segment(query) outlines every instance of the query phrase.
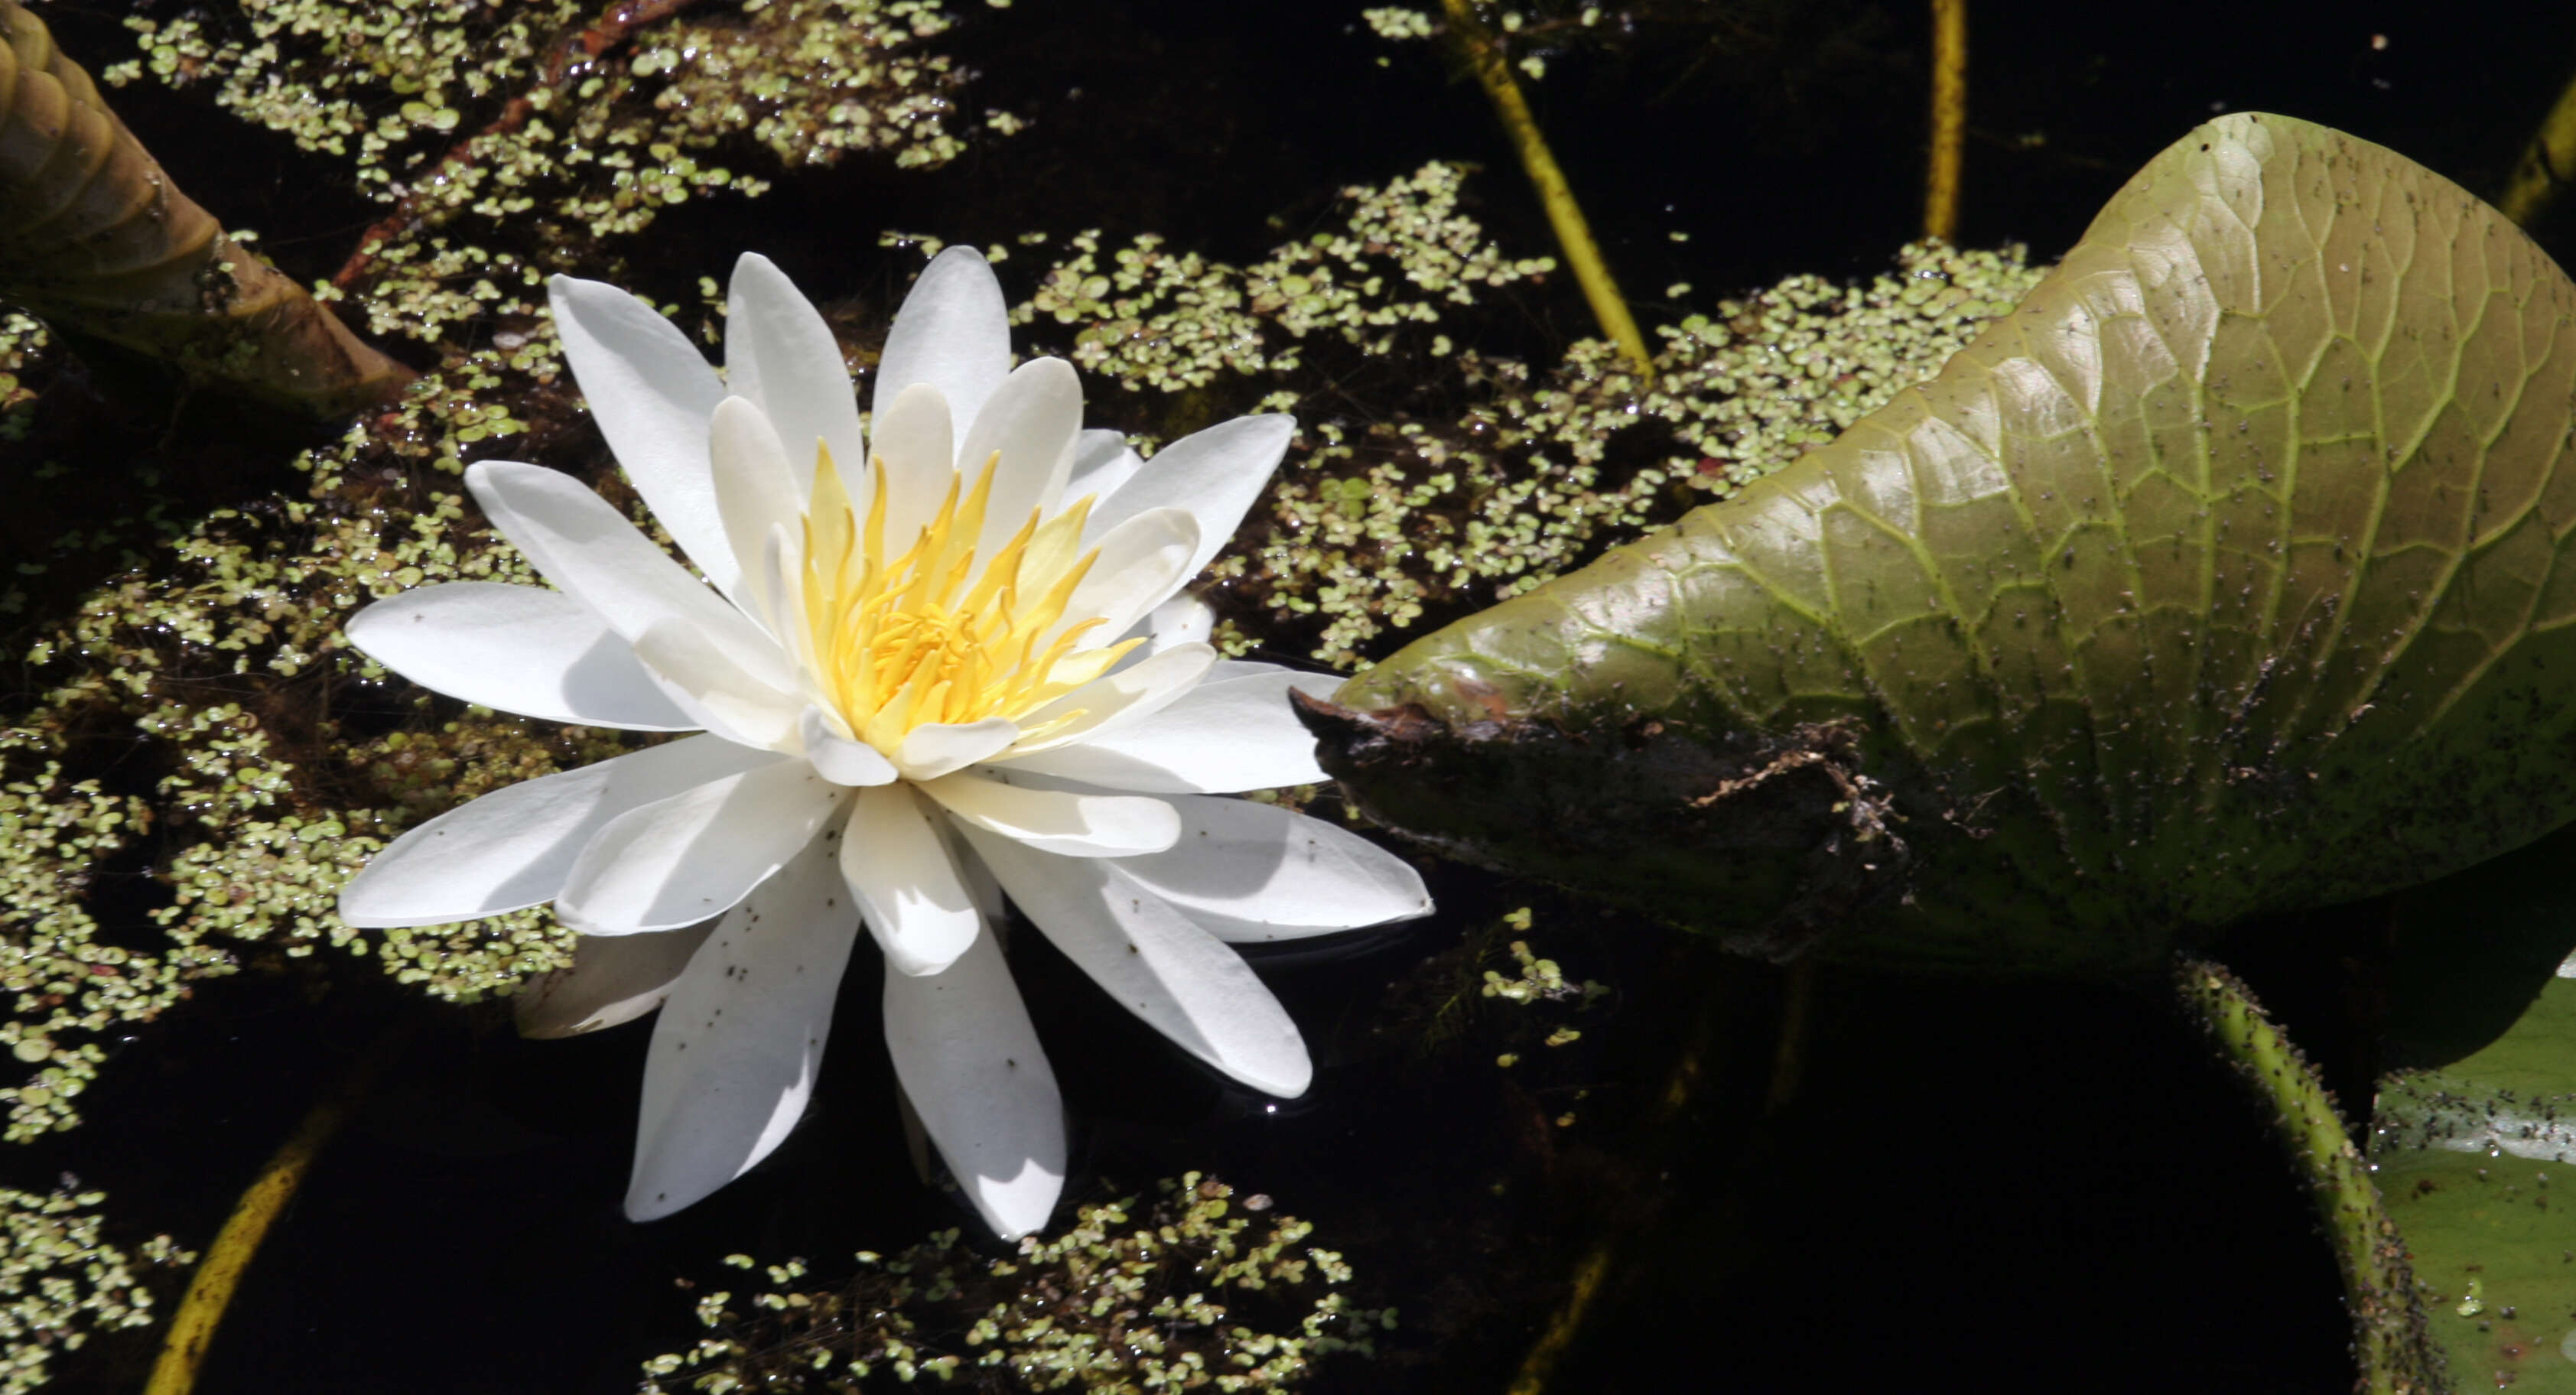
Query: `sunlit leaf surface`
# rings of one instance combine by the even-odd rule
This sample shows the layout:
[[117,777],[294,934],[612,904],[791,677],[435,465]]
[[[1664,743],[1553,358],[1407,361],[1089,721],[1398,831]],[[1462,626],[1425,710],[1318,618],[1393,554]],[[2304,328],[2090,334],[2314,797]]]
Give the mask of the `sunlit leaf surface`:
[[1781,472],[1575,574],[1420,641],[1339,694],[1361,716],[1322,714],[1328,763],[1382,820],[1472,858],[1570,883],[1778,957],[1818,941],[1849,957],[2102,972],[2146,964],[2174,942],[2260,911],[2327,903],[2422,881],[2527,842],[2576,811],[2576,564],[2561,570],[2576,512],[2568,433],[2576,372],[2576,286],[2517,230],[2457,185],[2382,147],[2284,117],[2240,113],[2204,125],[2156,158],[2117,194],[2056,272],[1937,376]]

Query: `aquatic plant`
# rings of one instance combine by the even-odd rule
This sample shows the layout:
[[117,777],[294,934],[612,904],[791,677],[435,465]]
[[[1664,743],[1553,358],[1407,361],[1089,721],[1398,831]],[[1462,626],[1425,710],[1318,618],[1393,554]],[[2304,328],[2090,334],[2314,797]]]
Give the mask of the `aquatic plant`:
[[1641,383],[1605,340],[1576,341],[1551,365],[1473,349],[1481,304],[1548,275],[1552,261],[1508,256],[1459,205],[1465,170],[1435,161],[1395,181],[1343,190],[1344,221],[1240,267],[1177,249],[1150,235],[1112,246],[1090,231],[1074,236],[1013,316],[1056,341],[1078,366],[1133,391],[1181,394],[1233,385],[1276,406],[1343,399],[1397,362],[1413,366],[1377,393],[1407,408],[1318,415],[1240,549],[1215,560],[1222,643],[1241,653],[1254,637],[1345,669],[1362,665],[1390,633],[1448,619],[1540,584],[1622,538],[1793,461],[1931,373],[2040,279],[2018,248],[1974,252],[1926,242],[1905,246],[1888,272],[1855,285],[1805,274],[1656,327],[1653,382]]
[[[106,583],[32,632],[21,743],[0,751],[29,823],[66,829],[60,845],[37,844],[0,921],[29,989],[16,1000],[28,1075],[4,1094],[18,1139],[74,1125],[113,1038],[182,999],[194,979],[252,968],[327,976],[366,959],[430,996],[463,1003],[513,991],[570,964],[578,942],[542,907],[462,923],[359,931],[335,913],[340,885],[399,832],[484,792],[631,753],[631,734],[527,721],[371,684],[378,671],[339,639],[344,620],[367,600],[442,581],[534,582],[524,557],[484,526],[458,478],[468,461],[502,450],[564,449],[582,426],[551,320],[535,318],[453,358],[391,412],[300,458],[286,487],[191,519],[150,495],[21,565],[20,586],[53,585],[25,568],[124,551]],[[1104,294],[1017,314],[1079,355],[1130,421],[1188,420],[1189,384],[1148,379],[1155,361],[1192,373],[1219,400],[1330,393],[1390,400],[1386,374],[1351,384],[1351,365],[1413,362],[1442,334],[1473,342],[1545,263],[1513,255],[1457,209],[1463,170],[1441,166],[1348,193],[1333,224],[1251,267],[1230,267],[1157,242],[1031,236],[1020,248],[1065,246],[1067,266],[1094,255],[1097,269],[1070,283],[1046,270],[1021,284]],[[1463,588],[1372,536],[1355,544],[1394,563],[1383,576],[1319,583],[1297,574],[1302,544],[1279,550],[1303,515],[1353,509],[1418,536],[1461,527],[1443,491],[1416,513],[1374,487],[1364,508],[1322,485],[1387,469],[1427,478],[1455,468],[1483,498],[1477,515],[1543,538],[1529,555],[1571,558],[1626,527],[1592,489],[1560,494],[1546,480],[1569,454],[1622,450],[1636,438],[1592,358],[1601,346],[1577,345],[1562,364],[1460,354],[1439,365],[1451,413],[1418,420],[1370,405],[1318,424],[1215,569],[1230,642],[1313,648],[1316,625],[1347,616],[1351,663],[1388,625],[1379,599],[1419,577],[1437,606],[1463,604],[1521,576],[1477,571]],[[1852,290],[1807,277],[1662,333],[1706,380],[1693,398],[1655,399],[1691,423],[1669,450],[1692,481],[1645,505],[1663,512],[1757,470],[1928,366],[1924,344],[1958,334],[1987,303],[1968,289],[1989,265],[2026,277],[2011,261],[1936,250],[1897,276]],[[103,884],[128,888],[147,855],[160,886],[143,890],[166,941],[143,948],[97,932],[88,903]],[[581,1003],[561,979],[519,1002],[540,1031]],[[31,385],[49,382],[51,349],[32,325],[19,342]],[[1285,597],[1321,597],[1321,613],[1243,601],[1276,577]],[[102,788],[90,778],[105,751],[146,781]],[[712,294],[678,321],[711,338],[725,307]],[[1211,335],[1194,334],[1175,300],[1204,292]],[[1575,525],[1543,533],[1529,490]],[[1206,362],[1204,345],[1249,343],[1257,354]],[[1461,564],[1499,566],[1511,549],[1486,545]],[[1188,358],[1151,359],[1159,343],[1188,349]]]
[[276,406],[329,418],[394,396],[414,375],[359,339],[296,284],[227,235],[212,215],[183,193],[106,106],[85,71],[56,48],[45,25],[14,0],[0,0],[0,207],[0,297],[47,320],[160,361],[195,385],[221,384]]
[[2527,238],[2464,190],[2389,151],[2283,117],[2239,115],[2201,127],[2134,178],[2050,279],[1939,374],[1798,463],[1559,582],[1420,642],[1340,694],[1359,715],[1326,719],[1328,763],[1382,818],[1462,851],[1590,886],[1774,957],[1805,951],[2008,968],[2128,972],[2246,915],[2346,899],[2433,877],[2539,836],[2572,811],[2562,782],[2576,710],[2546,673],[2568,662],[2570,591],[2561,579],[2576,288]]
[[[465,461],[576,425],[550,320],[508,342],[464,353],[383,417],[298,457],[290,487],[188,519],[151,496],[63,541],[68,555],[130,559],[22,649],[34,701],[11,719],[20,743],[0,751],[29,821],[83,832],[15,885],[0,922],[32,985],[13,1017],[51,1050],[29,1075],[40,1105],[0,1087],[22,1137],[75,1123],[80,1099],[45,1082],[48,1070],[93,1078],[98,1036],[164,1010],[193,978],[235,972],[245,955],[290,963],[322,951],[373,958],[385,972],[441,1000],[467,1002],[509,992],[570,962],[575,940],[543,907],[462,923],[356,932],[334,910],[338,887],[388,839],[465,798],[633,750],[621,732],[523,721],[417,696],[357,698],[345,683],[375,671],[341,642],[341,623],[367,600],[442,581],[534,582],[524,558],[481,524],[458,478]],[[1387,412],[1316,424],[1236,541],[1213,561],[1221,641],[1330,649],[1345,664],[1411,613],[1463,607],[1575,559],[1621,531],[1624,490],[1598,489],[1600,461],[1637,429],[1597,370],[1597,342],[1550,366],[1460,355],[1457,415],[1419,422]],[[1734,488],[1932,368],[2026,272],[2010,257],[1918,250],[1893,274],[1852,288],[1805,276],[1665,329],[1667,387],[1645,401],[1687,500]],[[1437,167],[1349,195],[1347,221],[1276,254],[1288,266],[1327,258],[1304,307],[1266,299],[1262,267],[1232,267],[1159,246],[1076,247],[1059,267],[1096,255],[1106,299],[1022,314],[1077,341],[1123,304],[1148,322],[1190,294],[1245,305],[1259,358],[1209,365],[1210,382],[1247,395],[1323,393],[1348,367],[1323,351],[1413,354],[1412,334],[1466,333],[1490,308],[1474,275],[1439,282],[1440,269],[1523,265],[1455,209],[1461,171]],[[170,896],[154,913],[168,948],[120,949],[115,979],[86,967],[97,940],[86,909],[99,861],[124,848],[145,827]],[[93,808],[83,771],[103,748],[156,785]],[[1084,372],[1136,384],[1127,361],[1112,355]],[[49,350],[30,327],[19,351],[38,373]],[[1647,491],[1627,517],[1679,507]],[[1442,551],[1404,540],[1473,537]]]
[[[575,479],[537,466],[484,461],[465,474],[484,510],[559,591],[462,581],[408,592],[352,616],[346,635],[374,659],[449,696],[546,719],[614,729],[704,734],[500,790],[407,831],[340,893],[341,919],[358,927],[447,923],[546,904],[587,937],[571,978],[586,1029],[660,1006],[626,1211],[642,1221],[683,1209],[767,1156],[804,1111],[852,938],[863,923],[886,955],[886,1038],[907,1098],[988,1225],[1014,1237],[1044,1221],[1062,1183],[1065,1143],[1055,1081],[995,941],[1000,893],[1126,1008],[1229,1076],[1274,1095],[1302,1094],[1312,1070],[1295,1027],[1226,942],[1294,938],[1424,913],[1430,904],[1412,868],[1352,834],[1269,803],[1205,799],[1319,776],[1285,699],[1302,677],[1269,665],[1226,664],[1165,611],[1262,491],[1294,427],[1283,417],[1242,418],[1177,441],[1144,462],[1110,431],[1083,436],[1077,375],[1059,359],[1011,368],[1002,294],[978,253],[952,248],[929,265],[894,321],[877,373],[869,450],[839,348],[819,315],[765,259],[744,256],[733,278],[723,379],[654,307],[598,283],[557,280],[552,302],[567,356],[632,483],[710,582],[704,586]],[[579,981],[594,972],[616,982],[617,1011],[600,1011]],[[685,929],[693,954],[623,938]]]
[[[1762,955],[2138,978],[2172,953],[2250,915],[2329,904],[2431,879],[2527,843],[2576,813],[2563,777],[2576,755],[2576,706],[2552,673],[2576,661],[2562,557],[2576,372],[2576,283],[2491,208],[2394,152],[2291,119],[2246,113],[2206,124],[2146,166],[2024,305],[1924,383],[1798,464],[1568,577],[1422,641],[1310,710],[1331,768],[1374,814],[1444,848],[1574,883]],[[2440,1362],[2397,1234],[2319,1079],[2230,974],[2186,959],[2172,989],[2262,1094],[2331,1231],[2365,1377],[2378,1390],[2437,1387]]]
[[150,1324],[158,1318],[153,1297],[139,1269],[192,1264],[196,1258],[165,1235],[152,1236],[132,1255],[105,1240],[105,1222],[96,1209],[105,1198],[101,1192],[77,1190],[77,1182],[67,1177],[62,1188],[43,1194],[0,1188],[0,1395],[24,1395],[50,1383],[57,1355],[80,1349],[93,1335]]
[[[111,85],[151,72],[178,87],[213,83],[225,104],[351,166],[360,184],[394,209],[335,288],[379,330],[402,328],[447,347],[446,363],[389,410],[293,461],[300,483],[187,519],[148,466],[121,507],[18,557],[0,585],[0,615],[22,615],[47,574],[99,563],[114,579],[22,639],[27,705],[11,710],[0,770],[21,825],[60,833],[11,846],[0,929],[22,988],[8,1030],[33,1072],[0,1092],[15,1141],[77,1123],[79,1089],[96,1074],[101,1035],[166,1010],[195,978],[234,972],[245,954],[292,962],[327,947],[377,956],[387,972],[443,999],[472,1001],[568,964],[573,938],[541,911],[359,937],[332,909],[340,884],[395,832],[478,791],[622,753],[619,735],[446,710],[361,737],[303,715],[307,701],[329,708],[344,616],[371,596],[433,580],[533,580],[517,553],[467,520],[461,462],[572,410],[559,400],[560,353],[534,287],[538,261],[589,258],[585,232],[540,230],[535,219],[440,205],[458,184],[433,172],[499,142],[518,171],[552,169],[572,137],[534,116],[579,96],[600,141],[563,178],[537,185],[618,203],[617,178],[654,169],[618,150],[660,146],[650,119],[692,123],[707,136],[749,137],[803,165],[866,149],[926,168],[963,148],[947,126],[963,76],[928,45],[951,23],[936,4],[757,4],[679,32],[666,15],[623,10],[623,27],[576,34],[600,45],[580,75],[556,69],[540,11],[405,3],[358,12],[291,3],[248,6],[245,32],[196,14],[136,20],[148,58],[104,71]],[[105,946],[87,908],[100,860],[132,847],[140,830],[171,890],[150,912],[166,942],[133,949]],[[58,380],[62,346],[30,315],[0,319],[0,439],[24,438],[38,417],[37,391]],[[102,740],[161,773],[147,794],[104,791],[85,769]],[[794,63],[834,65],[836,81],[780,83],[762,74]],[[499,124],[470,152],[443,143],[481,112]],[[632,48],[670,43],[678,48],[629,81]],[[425,83],[452,82],[446,108],[413,111]],[[63,478],[64,464],[41,460],[34,480]]]
[[[770,1288],[739,1302],[732,1291],[711,1292],[697,1304],[700,1323],[713,1331],[693,1348],[649,1360],[642,1395],[749,1390],[851,1392],[932,1378],[965,1389],[1082,1390],[1100,1395],[1157,1390],[1263,1391],[1300,1386],[1325,1356],[1373,1351],[1373,1334],[1395,1327],[1397,1310],[1355,1308],[1341,1290],[1354,1276],[1340,1254],[1312,1245],[1313,1226],[1272,1209],[1268,1196],[1237,1197],[1232,1186],[1194,1172],[1158,1184],[1156,1200],[1140,1210],[1137,1197],[1082,1208],[1074,1224],[1052,1238],[1027,1237],[1010,1260],[978,1258],[949,1231],[893,1256],[861,1254],[856,1278],[832,1289],[797,1290],[808,1268],[798,1260],[765,1267]],[[758,1262],[737,1254],[726,1262],[748,1271]]]
[[[697,197],[765,194],[772,179],[721,160],[750,146],[789,169],[828,165],[853,152],[878,152],[905,168],[933,168],[956,158],[974,132],[956,129],[965,74],[931,45],[955,24],[940,0],[755,0],[701,17],[688,0],[593,8],[576,0],[502,6],[455,0],[356,5],[329,0],[250,0],[220,19],[190,9],[173,19],[129,18],[146,56],[104,71],[111,85],[151,75],[177,88],[210,86],[217,104],[348,166],[359,190],[386,209],[326,290],[364,313],[367,332],[451,343],[476,324],[538,317],[548,273],[613,271],[613,246],[644,231],[664,210]],[[1007,136],[1021,123],[997,110],[978,129]]]
[[[388,217],[342,281],[350,304],[378,329],[434,341],[447,358],[415,397],[305,456],[274,495],[249,495],[200,519],[140,494],[114,518],[91,519],[11,580],[53,604],[62,584],[26,569],[52,563],[57,577],[93,556],[111,576],[68,616],[46,615],[25,648],[31,701],[11,714],[24,740],[3,753],[26,817],[65,834],[31,849],[25,882],[43,895],[11,901],[5,928],[30,988],[18,1001],[26,1087],[9,1093],[18,1138],[70,1126],[102,1046],[186,994],[190,980],[250,966],[316,980],[371,957],[388,973],[444,1000],[486,998],[563,967],[576,949],[543,907],[459,924],[358,931],[339,919],[334,898],[384,842],[463,799],[629,753],[635,741],[352,684],[363,658],[341,649],[337,631],[353,607],[409,587],[463,579],[528,582],[525,561],[484,527],[456,476],[479,455],[580,440],[562,358],[535,286],[555,266],[610,271],[623,246],[592,228],[543,222],[545,189],[619,197],[613,175],[575,170],[539,181],[536,208],[441,211],[442,167],[520,95],[540,116],[570,98],[545,95],[554,79],[540,60],[513,69],[482,96],[451,92],[443,119],[372,149],[349,135],[338,154],[367,176]],[[1426,420],[1390,410],[1392,376],[1348,383],[1352,363],[1414,364],[1446,334],[1472,345],[1517,316],[1512,290],[1546,274],[1457,211],[1462,170],[1440,165],[1348,193],[1322,233],[1244,269],[1150,238],[1030,236],[1098,264],[1070,281],[1049,274],[1034,286],[1052,307],[1017,313],[1102,381],[1118,381],[1124,424],[1176,437],[1211,405],[1362,391],[1293,450],[1289,472],[1307,488],[1357,478],[1328,509],[1357,510],[1401,529],[1456,532],[1452,495],[1434,489],[1418,512],[1374,485],[1385,466],[1426,480],[1459,466],[1480,514],[1516,530],[1555,494],[1493,496],[1558,472],[1567,454],[1635,440],[1581,345],[1565,364],[1447,355],[1438,364],[1440,408]],[[1334,639],[1339,663],[1374,651],[1425,577],[1434,616],[1519,576],[1476,572],[1472,591],[1372,537],[1358,546],[1397,562],[1385,575],[1316,583],[1271,538],[1327,509],[1274,492],[1217,565],[1229,576],[1220,639],[1318,650],[1316,627],[1348,617]],[[277,112],[328,110],[332,91],[367,91],[353,108],[381,121],[409,98],[286,23],[243,42],[252,101],[274,93]],[[223,27],[164,20],[146,40],[155,74],[179,85],[224,85],[233,58]],[[145,948],[88,922],[94,892],[113,885],[148,903],[166,938]],[[655,73],[620,88],[622,68],[669,27],[632,31],[586,69],[631,117],[655,90]],[[1574,559],[1632,523],[1588,486],[1563,496],[1581,523],[1551,555]],[[874,121],[890,140],[946,112],[962,76],[901,34],[890,55],[913,55],[936,80],[918,115]],[[1810,315],[1761,328],[1771,345],[1824,329],[1845,312],[1839,287],[1787,291]],[[417,63],[420,42],[454,45],[426,6],[385,35],[392,62]],[[454,70],[529,57],[518,37],[467,30]],[[1497,452],[1486,415],[1561,423],[1561,447],[1519,438]],[[724,310],[721,296],[679,297],[668,309],[691,334],[713,339]],[[10,350],[42,388],[58,352],[31,321]],[[1858,325],[1819,360],[1838,369],[1892,337]],[[532,148],[497,164],[554,159],[563,129],[542,121],[518,130]],[[817,90],[791,87],[776,130],[816,130],[796,100]],[[662,206],[641,191],[615,213],[614,235]],[[868,308],[844,332],[852,362],[869,362]],[[1747,338],[1735,362],[1749,377],[1781,357]],[[1796,449],[1745,431],[1729,458]],[[757,191],[759,163],[727,155],[741,193]],[[1666,335],[1701,346],[1736,331],[1669,326]],[[730,10],[709,21],[696,54],[735,29]],[[105,751],[132,779],[91,780]],[[1709,457],[1694,444],[1674,447],[1685,471]],[[1718,470],[1696,474],[1687,490],[1729,486]],[[1282,604],[1244,600],[1277,578]],[[1466,565],[1510,556],[1479,546]]]

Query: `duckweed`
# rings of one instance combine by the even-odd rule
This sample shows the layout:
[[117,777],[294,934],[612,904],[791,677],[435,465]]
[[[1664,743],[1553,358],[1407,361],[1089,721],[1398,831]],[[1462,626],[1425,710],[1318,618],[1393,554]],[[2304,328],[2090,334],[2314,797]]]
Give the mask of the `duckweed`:
[[[1642,385],[1607,341],[1579,340],[1548,366],[1460,347],[1484,291],[1545,279],[1552,261],[1506,255],[1458,207],[1463,168],[1435,162],[1390,183],[1344,190],[1342,226],[1284,245],[1250,267],[1217,263],[1145,235],[1112,249],[1091,231],[1076,235],[1013,315],[1091,374],[1133,392],[1159,391],[1194,425],[1194,398],[1206,390],[1260,409],[1296,411],[1305,429],[1262,518],[1215,567],[1230,649],[1295,646],[1335,667],[1360,668],[1388,632],[1465,612],[1527,589],[1799,456],[1930,373],[2039,279],[2019,248],[1973,253],[1926,241],[1903,248],[1890,271],[1856,286],[1803,275],[1657,329],[1656,381]],[[1444,403],[1436,412],[1357,415],[1349,406],[1352,356],[1399,376],[1403,398]]]
[[[464,0],[353,4],[332,0],[247,0],[219,22],[194,10],[175,19],[129,18],[145,56],[103,71],[111,85],[150,75],[176,88],[211,87],[216,104],[348,166],[360,191],[393,213],[320,294],[350,300],[369,333],[444,342],[465,326],[538,315],[544,276],[561,270],[603,275],[602,246],[639,234],[666,208],[713,193],[759,196],[771,180],[724,159],[757,147],[784,169],[830,164],[852,151],[880,152],[907,169],[944,165],[967,147],[958,107],[965,74],[931,44],[955,24],[939,0],[749,0],[716,18],[685,14],[687,0],[618,7],[589,20],[586,0],[543,0],[507,6]],[[1007,136],[1021,123],[994,111],[980,129]]]
[[[1313,1226],[1195,1171],[1159,1184],[1154,1202],[1140,1208],[1136,1197],[1082,1208],[1072,1227],[1050,1238],[1026,1237],[1011,1260],[979,1258],[949,1229],[895,1256],[860,1253],[854,1279],[818,1292],[793,1287],[809,1268],[801,1259],[765,1268],[770,1287],[740,1297],[727,1289],[708,1293],[695,1306],[709,1334],[689,1350],[646,1361],[643,1395],[675,1395],[682,1391],[852,1392],[913,1383],[923,1376],[989,1390],[1007,1376],[1009,1388],[1101,1392],[1172,1390],[1263,1391],[1297,1387],[1330,1355],[1373,1353],[1372,1334],[1394,1329],[1396,1311],[1353,1307],[1343,1291],[1354,1275],[1339,1253],[1313,1245]],[[759,1267],[747,1254],[724,1261],[741,1271]]]
[[[92,1334],[147,1325],[157,1319],[153,1298],[138,1274],[137,1258],[103,1240],[102,1192],[75,1190],[77,1183],[68,1177],[62,1187],[45,1195],[0,1188],[0,1395],[24,1395],[49,1383],[54,1356],[81,1348]],[[138,1247],[141,1267],[172,1268],[193,1264],[197,1256],[181,1249],[166,1235],[155,1235]]]

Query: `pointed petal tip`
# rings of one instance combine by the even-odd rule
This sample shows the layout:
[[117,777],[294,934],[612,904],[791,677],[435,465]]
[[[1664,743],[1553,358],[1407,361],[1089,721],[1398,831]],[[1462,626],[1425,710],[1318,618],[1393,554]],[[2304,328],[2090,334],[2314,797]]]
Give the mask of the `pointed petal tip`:
[[1267,1059],[1256,1061],[1216,1059],[1202,1055],[1203,1062],[1225,1077],[1245,1087],[1277,1100],[1294,1100],[1304,1096],[1312,1084],[1314,1071],[1311,1058],[1301,1036],[1293,1036],[1287,1043],[1286,1051]]
[[623,1213],[630,1222],[648,1223],[666,1218],[704,1198],[703,1194],[697,1195],[676,1196],[664,1190],[648,1196],[640,1192],[630,1191],[622,1206]]
[[619,305],[633,298],[627,290],[610,283],[558,273],[548,278],[547,285],[551,309],[561,318],[567,306],[576,313],[596,306]]
[[[382,907],[370,907],[362,891],[356,898],[351,895],[351,891],[357,889],[358,883],[354,881],[342,891],[335,904],[335,914],[344,925],[356,929],[409,928],[399,925],[399,917],[388,919]],[[365,869],[361,869],[357,877],[365,877]]]
[[1007,1181],[978,1178],[961,1180],[962,1189],[981,1218],[999,1239],[1012,1243],[1043,1228],[1051,1217],[1062,1191],[1063,1177],[1032,1168],[1030,1175]]
[[933,977],[946,971],[963,955],[967,947],[963,945],[937,954],[922,954],[890,947],[882,937],[878,942],[888,968],[912,978]]
[[1059,356],[1045,355],[1026,360],[1012,371],[1014,375],[1026,374],[1043,379],[1057,379],[1073,385],[1078,394],[1080,378],[1078,370],[1067,360]]

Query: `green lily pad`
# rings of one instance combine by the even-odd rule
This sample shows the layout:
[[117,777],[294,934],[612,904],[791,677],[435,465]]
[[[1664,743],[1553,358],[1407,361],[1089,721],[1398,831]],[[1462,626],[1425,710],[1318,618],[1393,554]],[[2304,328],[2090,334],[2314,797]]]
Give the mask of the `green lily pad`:
[[2371,1156],[2386,1206],[2408,1242],[2433,1335],[2448,1353],[2452,1387],[2461,1391],[2507,1384],[2519,1395],[2576,1394],[2576,976],[2576,889],[2563,872],[2576,849],[2576,833],[2562,832],[2517,854],[2400,897],[2401,950],[2389,1025],[2389,1054],[2404,1070],[2383,1082],[2374,1111]]
[[1314,712],[1324,763],[1379,820],[1460,855],[1572,885],[1756,952],[2027,971],[2133,973],[2243,917],[2350,900],[2439,877],[2539,837],[2576,813],[2576,285],[2513,225],[2454,183],[2390,150],[2296,119],[2245,112],[2202,125],[2129,179],[2054,273],[1937,374],[1787,468],[1593,565],[1416,642]]

